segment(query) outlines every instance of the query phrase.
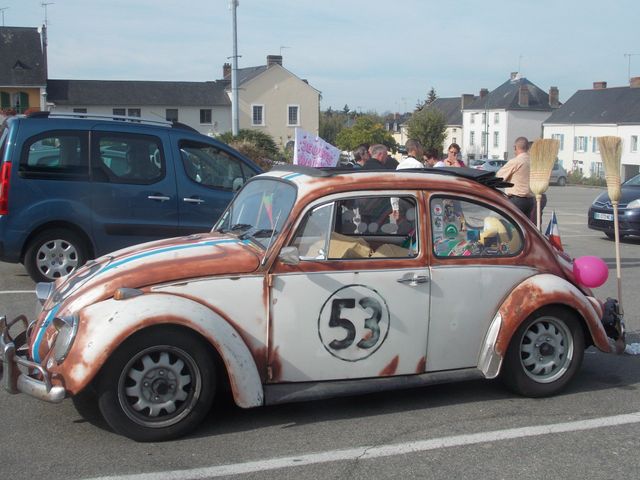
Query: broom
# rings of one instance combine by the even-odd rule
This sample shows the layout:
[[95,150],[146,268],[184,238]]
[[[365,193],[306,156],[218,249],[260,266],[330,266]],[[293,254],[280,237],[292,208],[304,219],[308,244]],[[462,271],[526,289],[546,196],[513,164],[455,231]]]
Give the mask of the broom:
[[619,239],[618,204],[621,197],[621,182],[620,171],[621,167],[622,141],[620,137],[614,136],[603,136],[598,138],[598,144],[605,171],[605,177],[608,189],[608,194],[613,207],[614,230],[616,261],[616,269],[619,309],[621,314],[623,314],[622,303],[621,273]]
[[541,228],[541,204],[542,194],[547,190],[549,183],[550,175],[559,150],[559,141],[554,139],[540,139],[534,142],[530,150],[530,188],[536,197],[537,219],[536,225],[539,231]]

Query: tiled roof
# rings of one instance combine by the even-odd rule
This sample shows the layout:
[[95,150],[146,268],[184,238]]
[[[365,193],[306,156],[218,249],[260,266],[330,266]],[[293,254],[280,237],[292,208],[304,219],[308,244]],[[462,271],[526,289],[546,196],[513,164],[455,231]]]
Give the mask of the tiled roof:
[[[551,111],[552,109],[549,104],[549,95],[527,79],[523,77],[508,80],[504,83],[483,97],[478,97],[477,100],[466,106],[465,109],[474,110],[496,109],[515,110]],[[519,90],[521,85],[525,86],[529,92],[528,97],[528,106],[523,106],[519,105]]]
[[455,97],[453,98],[436,98],[427,108],[440,110],[444,114],[446,121],[446,125],[462,125],[461,97]]
[[0,86],[45,86],[47,76],[40,34],[36,28],[18,27],[0,27]]
[[622,87],[599,89],[579,90],[546,120],[543,124],[640,124],[640,88]]
[[164,81],[121,81],[99,80],[48,80],[47,85],[47,101],[62,105],[123,105],[214,106],[230,106],[230,100],[225,92],[223,82],[186,82]]

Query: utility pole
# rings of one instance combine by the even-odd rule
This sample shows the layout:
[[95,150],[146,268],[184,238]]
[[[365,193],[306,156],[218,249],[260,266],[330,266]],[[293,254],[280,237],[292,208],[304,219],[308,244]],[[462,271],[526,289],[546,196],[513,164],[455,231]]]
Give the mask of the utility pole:
[[624,56],[628,58],[628,78],[629,82],[631,78],[631,57],[636,56],[640,56],[640,54],[638,53],[625,53]]
[[231,0],[230,7],[232,14],[233,51],[232,62],[231,80],[232,100],[232,135],[237,136],[239,132],[239,109],[238,86],[238,71],[237,34],[237,22],[236,11],[239,4],[239,0]]
[[2,25],[4,28],[5,24],[5,16],[4,12],[10,8],[8,7],[2,7],[1,9],[0,7],[0,11],[2,14]]

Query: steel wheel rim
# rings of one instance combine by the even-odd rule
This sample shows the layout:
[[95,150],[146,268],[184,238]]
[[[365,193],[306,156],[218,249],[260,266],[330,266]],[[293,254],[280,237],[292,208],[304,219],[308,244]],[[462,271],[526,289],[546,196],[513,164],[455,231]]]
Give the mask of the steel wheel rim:
[[125,414],[134,422],[145,427],[156,428],[167,427],[178,423],[190,413],[200,397],[202,385],[201,371],[192,357],[182,349],[167,345],[152,347],[139,352],[127,363],[120,376],[118,384],[118,399]]
[[565,323],[553,317],[541,317],[529,326],[522,336],[520,342],[520,357],[521,365],[525,374],[537,383],[551,383],[562,377],[570,367],[574,352],[574,342],[571,332]]
[[71,273],[78,267],[79,260],[78,252],[75,246],[69,242],[63,239],[53,239],[42,244],[36,254],[36,264],[39,271],[46,277],[53,280],[67,275]]

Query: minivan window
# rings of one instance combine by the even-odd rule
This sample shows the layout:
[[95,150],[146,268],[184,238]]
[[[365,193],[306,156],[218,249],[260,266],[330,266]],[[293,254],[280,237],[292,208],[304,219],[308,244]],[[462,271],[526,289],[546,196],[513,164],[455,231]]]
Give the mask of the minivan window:
[[187,177],[195,182],[208,187],[232,191],[238,191],[252,174],[254,173],[242,168],[241,161],[227,153],[210,145],[190,142],[183,142],[180,147],[182,161]]
[[19,170],[22,175],[53,179],[72,178],[85,179],[88,174],[88,157],[86,150],[85,136],[81,133],[69,132],[48,132],[45,134],[33,137],[25,142],[21,157]]
[[[97,157],[97,172],[94,168],[94,178],[99,181],[108,181],[112,183],[151,184],[163,179],[166,168],[161,142],[158,138],[146,135],[127,135],[111,134],[100,134],[97,139],[94,153]],[[104,175],[99,175],[101,170]]]

